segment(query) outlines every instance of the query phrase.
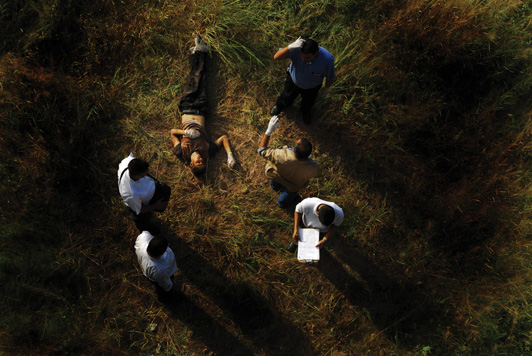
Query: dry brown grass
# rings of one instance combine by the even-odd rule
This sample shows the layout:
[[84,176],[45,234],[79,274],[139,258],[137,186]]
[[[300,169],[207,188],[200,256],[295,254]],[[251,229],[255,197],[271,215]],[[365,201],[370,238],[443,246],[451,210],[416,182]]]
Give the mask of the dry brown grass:
[[[118,3],[105,1],[68,7],[37,6],[41,18],[14,19],[27,31],[9,42],[18,45],[0,58],[0,163],[3,230],[0,235],[3,316],[0,353],[10,354],[347,355],[447,355],[526,354],[530,339],[530,188],[531,115],[528,106],[529,36],[525,33],[531,10],[522,2],[435,1],[431,0],[359,2],[305,2],[301,3],[204,1]],[[322,165],[323,175],[300,193],[336,201],[347,214],[340,234],[323,251],[318,265],[301,265],[285,249],[291,234],[293,216],[275,206],[276,196],[264,179],[263,162],[256,152],[286,65],[270,60],[277,47],[300,34],[310,34],[337,56],[338,80],[329,97],[320,97],[312,126],[303,125],[296,109],[288,109],[271,145],[290,144],[304,134],[315,144],[315,157]],[[116,165],[131,151],[151,162],[151,171],[174,189],[167,211],[156,218],[178,259],[177,300],[172,306],[158,304],[151,285],[140,273],[132,246],[137,234],[116,189]],[[198,185],[187,168],[170,154],[169,130],[179,124],[178,102],[187,70],[191,32],[201,33],[214,51],[207,70],[211,108],[206,127],[212,138],[228,134],[241,167],[234,171],[227,168],[223,151],[211,161],[206,180]],[[27,8],[16,2],[5,8],[8,14]],[[77,31],[58,32],[62,25]]]

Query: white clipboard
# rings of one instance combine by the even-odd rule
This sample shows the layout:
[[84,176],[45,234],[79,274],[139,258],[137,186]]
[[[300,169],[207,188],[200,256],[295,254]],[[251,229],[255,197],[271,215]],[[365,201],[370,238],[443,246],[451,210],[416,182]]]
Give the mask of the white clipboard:
[[299,228],[299,234],[300,240],[298,244],[297,258],[299,262],[306,263],[314,263],[319,261],[320,257],[320,251],[319,247],[316,247],[319,241],[320,230],[312,228]]

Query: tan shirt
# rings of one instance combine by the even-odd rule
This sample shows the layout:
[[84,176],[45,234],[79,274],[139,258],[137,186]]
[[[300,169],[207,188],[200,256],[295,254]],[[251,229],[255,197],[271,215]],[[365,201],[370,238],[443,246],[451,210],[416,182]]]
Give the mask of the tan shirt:
[[200,132],[200,136],[195,139],[191,139],[187,137],[182,137],[181,144],[182,156],[185,161],[189,162],[191,154],[195,151],[198,151],[201,156],[206,160],[209,156],[209,142],[207,138],[207,134],[203,126],[198,122],[194,120],[189,120],[182,123],[181,127],[183,130],[190,129],[195,129]]
[[266,172],[266,177],[284,186],[290,192],[296,192],[308,184],[309,180],[320,176],[320,168],[317,162],[309,158],[302,160],[298,160],[290,147],[285,146],[276,149],[268,147],[260,151],[260,155],[268,161],[265,168]]

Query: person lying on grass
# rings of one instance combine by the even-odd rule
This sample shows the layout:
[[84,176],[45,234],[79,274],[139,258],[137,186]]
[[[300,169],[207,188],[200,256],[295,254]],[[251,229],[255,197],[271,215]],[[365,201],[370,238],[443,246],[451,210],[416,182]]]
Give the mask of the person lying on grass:
[[209,141],[205,128],[205,118],[207,110],[207,103],[205,83],[206,59],[208,50],[206,45],[202,44],[198,36],[195,37],[196,46],[191,49],[192,53],[190,61],[190,69],[184,91],[179,104],[179,108],[181,112],[182,123],[180,129],[171,129],[171,138],[173,145],[173,153],[180,159],[190,166],[192,172],[196,177],[200,177],[205,174],[209,158],[213,156],[219,148],[223,146],[228,156],[227,163],[230,168],[234,168],[237,163],[232,152],[229,140],[227,136],[223,135],[213,142]]

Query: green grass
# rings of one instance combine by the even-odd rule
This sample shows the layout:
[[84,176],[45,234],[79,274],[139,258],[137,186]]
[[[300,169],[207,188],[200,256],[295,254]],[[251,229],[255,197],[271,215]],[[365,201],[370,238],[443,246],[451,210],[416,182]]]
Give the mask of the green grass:
[[[495,0],[265,1],[131,1],[126,3],[101,0],[90,4],[78,1],[10,2],[0,6],[0,23],[5,33],[0,51],[0,193],[0,210],[1,354],[16,355],[83,354],[254,355],[527,355],[531,346],[531,163],[532,7],[524,2]],[[308,128],[302,125],[295,109],[289,109],[271,144],[291,144],[304,134],[313,142],[324,176],[311,182],[300,194],[336,201],[346,213],[340,234],[326,246],[319,265],[301,265],[285,250],[292,233],[293,216],[275,207],[276,194],[268,187],[256,149],[268,121],[268,112],[281,88],[286,64],[272,61],[274,52],[300,35],[312,36],[335,56],[338,79],[328,96],[318,98],[315,122]],[[177,257],[181,304],[170,308],[160,305],[138,267],[133,247],[137,234],[116,189],[116,166],[130,152],[151,162],[152,173],[173,188],[168,210],[157,218]],[[211,162],[205,183],[195,184],[188,169],[171,154],[169,131],[180,123],[178,104],[188,67],[188,48],[192,46],[192,31],[201,35],[211,50],[208,75],[211,110],[206,127],[212,138],[228,133],[243,170],[234,173],[224,166],[225,156],[219,153]]]

